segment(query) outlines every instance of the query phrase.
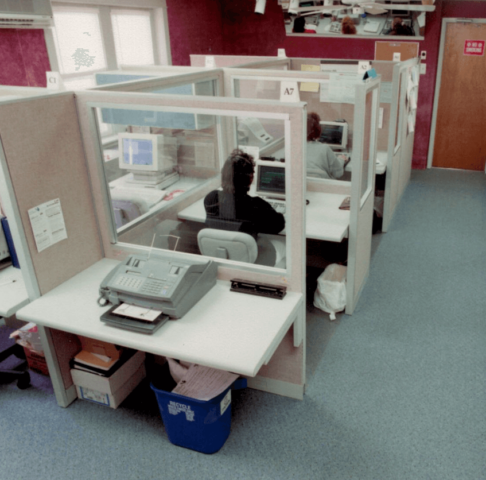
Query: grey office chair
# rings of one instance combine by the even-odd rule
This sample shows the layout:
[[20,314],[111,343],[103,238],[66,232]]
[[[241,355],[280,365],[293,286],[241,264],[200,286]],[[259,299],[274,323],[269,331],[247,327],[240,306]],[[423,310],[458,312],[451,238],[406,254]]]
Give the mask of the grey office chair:
[[242,232],[204,228],[198,234],[198,245],[202,254],[213,257],[235,260],[254,264],[258,256],[258,248],[256,240],[251,235]]
[[204,228],[198,234],[198,244],[201,254],[213,257],[229,259],[248,263],[252,263],[280,268],[286,268],[285,247],[285,240],[271,235],[260,235],[257,242],[253,236],[246,233],[208,228]]

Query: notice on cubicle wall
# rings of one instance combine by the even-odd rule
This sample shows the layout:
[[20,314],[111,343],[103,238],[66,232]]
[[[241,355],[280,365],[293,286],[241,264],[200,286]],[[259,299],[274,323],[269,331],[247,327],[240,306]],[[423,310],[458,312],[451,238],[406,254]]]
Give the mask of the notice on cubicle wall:
[[62,240],[67,239],[67,233],[59,197],[58,198],[42,204],[28,210],[29,217],[38,253],[46,249]]

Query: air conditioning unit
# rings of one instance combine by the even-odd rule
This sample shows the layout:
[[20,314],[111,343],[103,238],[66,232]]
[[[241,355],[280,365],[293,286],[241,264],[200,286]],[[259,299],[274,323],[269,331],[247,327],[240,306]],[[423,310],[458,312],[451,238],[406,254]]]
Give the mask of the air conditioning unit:
[[53,26],[53,15],[50,0],[0,0],[0,28],[44,28]]

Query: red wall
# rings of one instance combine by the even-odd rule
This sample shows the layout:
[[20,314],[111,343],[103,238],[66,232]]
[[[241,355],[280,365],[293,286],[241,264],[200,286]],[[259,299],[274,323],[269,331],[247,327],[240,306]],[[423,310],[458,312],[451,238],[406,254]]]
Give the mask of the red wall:
[[[243,55],[276,56],[278,48],[285,48],[288,57],[319,58],[343,58],[373,60],[376,40],[353,37],[348,38],[302,37],[286,37],[284,28],[282,11],[276,0],[267,0],[265,15],[254,14],[255,0],[236,0],[226,1],[222,0],[220,4],[221,12],[221,23],[216,19],[209,19],[203,14],[202,21],[198,18],[196,24],[186,21],[184,26],[179,19],[178,27],[204,30],[208,27],[222,30],[221,53],[227,55]],[[486,17],[486,8],[482,2],[466,1],[453,1],[435,0],[436,10],[427,14],[427,21],[424,41],[419,42],[419,51],[425,50],[427,54],[425,75],[421,75],[416,124],[413,168],[426,168],[431,126],[434,95],[440,38],[442,17],[468,17],[475,18]],[[171,43],[173,48],[173,63],[188,65],[190,53],[204,53],[201,45],[196,45],[197,50],[190,51],[184,46]],[[207,6],[215,4],[214,0],[201,0],[198,7],[205,11]],[[172,4],[178,0],[166,0]],[[183,36],[184,32],[178,31],[179,35]],[[170,24],[171,35],[174,30]]]
[[28,29],[0,29],[0,84],[3,85],[46,87],[46,71],[50,71],[50,66],[44,36],[43,30],[36,29],[32,30]]
[[220,55],[224,54],[223,41],[223,20],[221,6],[222,0],[166,0],[172,58],[173,65],[190,65],[189,54]]

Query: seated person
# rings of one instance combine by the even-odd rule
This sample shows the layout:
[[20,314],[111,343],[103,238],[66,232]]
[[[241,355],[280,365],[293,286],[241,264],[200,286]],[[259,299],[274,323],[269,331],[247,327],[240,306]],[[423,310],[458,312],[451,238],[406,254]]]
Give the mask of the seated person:
[[347,16],[343,18],[342,23],[341,30],[342,34],[356,34],[357,30],[351,17]]
[[392,27],[384,34],[388,35],[405,36],[409,36],[413,35],[413,32],[411,28],[404,24],[401,18],[399,17],[395,17],[392,23]]
[[268,202],[261,198],[247,195],[254,177],[255,163],[252,156],[235,148],[226,161],[222,170],[222,190],[213,190],[206,195],[204,202],[206,213],[206,226],[212,228],[243,232],[254,236],[257,241],[259,255],[256,261],[257,264],[275,266],[278,258],[276,240],[271,241],[264,237],[258,239],[258,233],[277,234],[285,228],[285,217],[280,213],[276,212]]
[[329,145],[318,142],[321,134],[320,118],[318,114],[312,112],[307,115],[307,153],[306,164],[307,176],[312,177],[334,179],[339,179],[343,176],[345,167],[349,160],[345,160],[341,155],[336,155]]

